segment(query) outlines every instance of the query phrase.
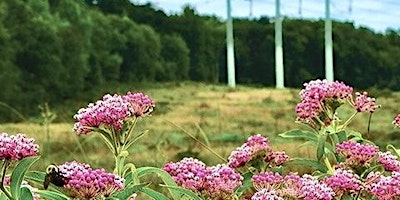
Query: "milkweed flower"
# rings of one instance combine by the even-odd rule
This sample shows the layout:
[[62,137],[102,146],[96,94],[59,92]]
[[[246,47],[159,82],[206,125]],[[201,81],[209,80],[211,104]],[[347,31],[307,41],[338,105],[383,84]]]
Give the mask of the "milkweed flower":
[[340,105],[351,99],[353,90],[353,88],[344,84],[345,83],[337,81],[333,82],[330,82],[326,80],[314,80],[304,84],[304,89],[301,90],[299,94],[301,98],[301,102],[296,106],[295,110],[297,114],[297,121],[303,122],[312,125],[316,122],[313,121],[318,118],[324,122],[333,116],[331,116]]
[[27,157],[35,156],[38,154],[39,150],[39,145],[34,142],[36,141],[32,138],[28,138],[23,134],[20,133],[15,135],[9,135],[6,133],[1,133],[0,136],[0,159],[4,161],[5,160],[20,160]]
[[104,169],[92,169],[89,165],[84,163],[79,163],[75,161],[71,162],[66,162],[65,164],[58,166],[60,173],[64,178],[65,182],[63,187],[71,197],[75,198],[92,199],[106,197],[110,196],[113,192],[122,190],[124,187],[124,179],[114,174],[106,172]]
[[235,190],[242,185],[243,177],[233,169],[226,165],[220,164],[221,165],[212,166],[207,168],[207,175],[204,181],[204,191],[210,199],[231,199],[234,194]]
[[166,163],[163,168],[163,169],[171,175],[176,183],[181,186],[188,189],[195,190],[202,190],[203,186],[203,182],[202,181],[206,176],[208,172],[207,173],[206,165],[201,161],[197,159],[193,158],[184,158],[180,161],[175,163],[173,162]]
[[265,189],[270,190],[274,190],[279,188],[283,181],[283,178],[279,173],[275,172],[265,172],[254,175],[252,178],[253,186],[258,190]]
[[350,170],[340,169],[336,169],[333,175],[329,177],[325,178],[323,182],[327,184],[328,186],[334,190],[336,197],[341,197],[342,195],[349,194],[357,194],[362,188],[362,183],[358,175],[354,173],[354,172]]
[[389,151],[385,152],[379,152],[378,155],[378,163],[382,165],[383,166],[385,170],[390,171],[396,171],[400,172],[400,161],[399,161],[397,156],[394,155]]
[[354,104],[355,110],[356,108],[357,112],[367,112],[372,113],[376,111],[380,106],[376,104],[376,102],[375,98],[369,97],[367,92],[363,92],[363,93],[356,92],[356,99]]
[[325,200],[332,200],[335,195],[335,194],[332,188],[331,188],[326,184],[322,182],[318,181],[319,180],[314,177],[310,175],[306,174],[301,177],[301,189],[302,193],[299,197],[306,200],[312,200],[316,199]]
[[367,176],[367,181],[372,180],[368,186],[366,187],[367,191],[369,191],[372,196],[377,198],[379,200],[385,200],[398,199],[400,196],[400,172],[392,172],[391,176],[385,176],[381,175],[378,173],[371,173],[373,174]]
[[105,126],[106,128],[110,128],[118,131],[122,129],[125,122],[133,117],[144,117],[150,114],[153,110],[155,106],[155,102],[146,95],[139,93],[134,93],[128,92],[127,94],[122,96],[117,94],[112,95],[108,94],[104,95],[102,99],[97,101],[94,103],[90,103],[86,108],[82,108],[78,110],[77,114],[73,115],[76,122],[73,128],[74,132],[79,135],[84,134],[90,133],[93,129],[98,128],[101,126]]
[[256,158],[261,157],[265,157],[272,150],[269,144],[269,139],[259,134],[252,136],[248,138],[247,142],[242,145],[242,146],[231,152],[230,156],[228,158],[228,166],[229,166],[233,168],[238,168],[243,166],[247,163]]
[[398,114],[395,118],[393,122],[392,123],[396,126],[394,127],[400,128],[400,114]]
[[277,192],[274,190],[262,189],[254,194],[251,198],[251,200],[283,200],[285,199],[277,195]]
[[351,140],[338,144],[336,147],[336,151],[345,158],[343,165],[350,167],[366,165],[370,164],[379,151],[379,149],[377,146],[366,144],[361,144]]
[[189,189],[204,197],[208,199],[231,199],[234,194],[235,189],[242,185],[243,177],[233,169],[226,165],[206,166],[203,162],[193,158],[185,158],[180,161],[175,163],[171,162],[164,165],[163,169],[171,175],[177,184],[184,188]]
[[266,162],[270,164],[272,166],[279,166],[283,164],[287,161],[289,160],[289,156],[283,151],[282,152],[276,151],[271,151],[267,157],[266,155],[265,162]]

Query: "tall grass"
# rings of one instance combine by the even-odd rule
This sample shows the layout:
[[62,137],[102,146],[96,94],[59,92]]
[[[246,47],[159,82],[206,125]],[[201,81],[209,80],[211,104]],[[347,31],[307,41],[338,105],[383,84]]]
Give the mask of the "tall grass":
[[[276,136],[285,131],[297,128],[306,128],[302,125],[294,123],[295,117],[294,109],[299,99],[297,95],[300,89],[289,89],[258,88],[239,86],[235,90],[225,86],[187,83],[168,85],[164,87],[147,87],[142,89],[134,88],[119,88],[114,91],[108,89],[109,93],[124,93],[129,90],[144,92],[154,99],[158,103],[152,116],[140,123],[140,129],[149,129],[149,133],[137,143],[129,159],[139,166],[160,166],[171,160],[178,161],[182,155],[192,155],[211,165],[222,162],[216,155],[185,134],[183,130],[193,133],[193,137],[205,142],[205,137],[212,150],[226,159],[232,150],[239,146],[252,134],[261,134],[269,137],[273,148],[277,150],[284,150],[291,156],[312,156],[315,154],[308,148],[299,148],[299,141],[288,143]],[[43,154],[41,160],[33,167],[39,170],[44,170],[47,165],[54,163],[58,164],[73,160],[90,163],[95,167],[104,167],[111,170],[113,163],[108,162],[113,158],[108,153],[106,148],[95,135],[80,137],[75,135],[72,130],[73,125],[71,116],[71,123],[49,123],[45,126],[33,122],[0,124],[0,131],[10,133],[24,133],[31,137],[35,138],[42,148],[48,148],[49,153]],[[391,124],[394,117],[400,110],[396,105],[400,97],[400,93],[393,93],[384,97],[377,97],[377,102],[384,106],[371,117],[372,121],[368,136],[382,146],[389,142],[398,145],[400,136]],[[369,115],[359,115],[349,127],[366,134]],[[350,108],[341,108],[340,113],[350,114]],[[71,107],[69,112],[75,113],[80,107]],[[172,122],[183,129],[178,128],[169,122]],[[59,116],[64,113],[55,113]],[[49,133],[48,139],[45,134]]]

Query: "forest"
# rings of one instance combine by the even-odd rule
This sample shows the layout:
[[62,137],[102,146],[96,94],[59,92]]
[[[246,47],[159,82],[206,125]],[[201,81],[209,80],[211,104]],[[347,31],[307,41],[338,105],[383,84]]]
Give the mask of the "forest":
[[[102,95],[95,92],[104,86],[125,84],[191,81],[218,84],[226,84],[226,60],[225,21],[215,16],[203,16],[198,14],[194,8],[189,5],[183,8],[181,13],[174,15],[168,15],[151,4],[136,5],[127,0],[71,0],[67,1],[51,0],[2,0],[0,4],[0,80],[2,88],[0,92],[0,103],[28,115],[37,114],[37,106],[45,102],[55,106],[69,101],[93,99],[93,95]],[[333,29],[335,78],[357,88],[376,88],[397,91],[400,87],[400,30],[388,30],[384,33],[377,33],[365,27],[355,27],[353,23],[333,21]],[[275,68],[274,25],[271,21],[272,16],[254,19],[234,18],[234,29],[236,73],[236,80],[238,84],[273,87],[275,83]],[[285,18],[283,22],[283,49],[285,73],[285,87],[298,87],[312,79],[324,78],[324,21]],[[0,116],[0,121],[11,121],[16,120],[3,105]]]

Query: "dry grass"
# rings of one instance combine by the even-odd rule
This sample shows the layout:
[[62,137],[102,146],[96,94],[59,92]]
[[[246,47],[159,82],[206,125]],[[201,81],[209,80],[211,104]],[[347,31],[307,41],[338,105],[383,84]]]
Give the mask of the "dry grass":
[[[234,89],[224,86],[200,84],[180,84],[148,89],[141,91],[152,97],[157,103],[157,108],[153,115],[142,120],[138,129],[149,129],[150,133],[140,140],[132,151],[129,160],[140,166],[148,165],[160,167],[166,162],[179,159],[182,155],[195,155],[208,164],[215,164],[221,162],[218,158],[203,147],[188,137],[178,126],[191,133],[201,140],[206,141],[201,132],[205,133],[212,149],[222,156],[226,158],[232,150],[241,145],[250,135],[258,133],[269,137],[274,150],[285,150],[290,156],[314,156],[313,150],[305,148],[298,148],[300,141],[284,141],[276,135],[294,128],[306,128],[304,126],[294,123],[295,117],[294,109],[299,100],[297,94],[300,89],[281,89],[244,87],[240,86]],[[24,133],[36,139],[41,146],[42,160],[34,166],[42,171],[50,163],[61,163],[72,160],[91,163],[95,167],[104,167],[110,170],[113,166],[112,157],[96,135],[82,136],[78,137],[72,131],[73,123],[65,123],[51,124],[50,129],[51,140],[47,141],[45,127],[38,124],[26,123],[18,124],[0,124],[0,131],[10,133]],[[396,131],[390,123],[398,110],[396,105],[400,96],[396,93],[388,97],[378,99],[378,103],[383,105],[382,110],[373,115],[372,124],[368,137],[377,140],[379,144],[384,144],[397,141]],[[351,124],[351,128],[366,134],[367,128],[368,115],[361,115]],[[346,115],[350,115],[349,109],[340,110]],[[80,108],[70,108],[76,110]]]

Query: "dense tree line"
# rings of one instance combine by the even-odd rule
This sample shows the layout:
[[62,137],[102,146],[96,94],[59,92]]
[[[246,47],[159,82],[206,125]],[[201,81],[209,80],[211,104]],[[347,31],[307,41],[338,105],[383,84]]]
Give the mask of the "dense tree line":
[[[68,1],[50,0],[5,0],[0,2],[0,79],[2,87],[0,101],[20,110],[29,115],[33,107],[45,102],[54,104],[79,97],[85,97],[95,93],[94,89],[105,85],[122,83],[175,81],[188,80],[216,83],[226,83],[225,23],[215,16],[201,16],[189,5],[183,8],[181,14],[167,15],[162,11],[155,9],[152,4],[136,5],[127,0],[72,0]],[[335,78],[360,88],[373,87],[400,90],[400,31],[389,30],[384,34],[378,34],[366,28],[355,28],[352,23],[335,22],[333,26]],[[256,19],[235,19],[234,24],[237,82],[243,84],[254,84],[266,86],[273,86],[275,82],[274,41],[274,26],[267,17]],[[313,21],[286,18],[283,25],[285,80],[285,85],[289,87],[299,87],[302,83],[311,79],[324,78],[324,24],[322,20]],[[0,119],[7,119],[6,114],[0,114]]]

